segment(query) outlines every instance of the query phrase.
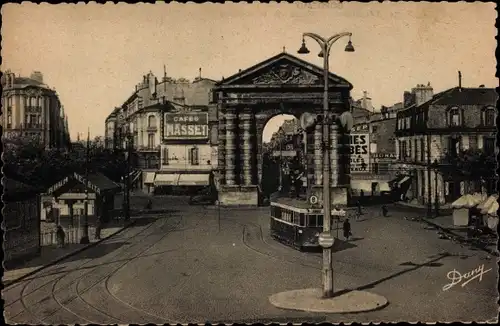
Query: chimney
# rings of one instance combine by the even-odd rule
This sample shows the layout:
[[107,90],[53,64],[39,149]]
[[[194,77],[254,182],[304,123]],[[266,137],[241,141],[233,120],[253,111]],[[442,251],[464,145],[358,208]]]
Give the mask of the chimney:
[[32,75],[31,73],[30,79],[37,81],[40,83],[43,83],[43,74],[39,71],[33,71]]
[[428,85],[420,84],[416,86],[416,87],[412,89],[412,93],[414,94],[414,99],[416,106],[419,106],[424,103],[432,99],[433,95],[433,89],[429,82]]
[[459,91],[463,90],[462,89],[462,76],[461,71],[458,71],[458,79],[459,83],[458,88],[459,86]]
[[371,111],[375,110],[374,109],[373,104],[372,106],[371,98],[367,96],[368,92],[367,91],[363,91],[362,107],[366,110]]
[[414,104],[415,102],[415,98],[414,94],[408,91],[405,91],[404,94],[404,99],[403,103],[405,108],[410,106]]

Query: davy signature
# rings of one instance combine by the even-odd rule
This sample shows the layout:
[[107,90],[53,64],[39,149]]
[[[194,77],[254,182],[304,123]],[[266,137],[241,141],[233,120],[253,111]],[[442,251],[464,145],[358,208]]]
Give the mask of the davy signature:
[[463,287],[470,282],[475,279],[479,278],[478,282],[482,282],[482,276],[489,271],[493,269],[484,270],[484,264],[469,272],[462,274],[455,269],[447,273],[447,278],[452,282],[446,285],[441,288],[445,291],[462,282],[461,286]]

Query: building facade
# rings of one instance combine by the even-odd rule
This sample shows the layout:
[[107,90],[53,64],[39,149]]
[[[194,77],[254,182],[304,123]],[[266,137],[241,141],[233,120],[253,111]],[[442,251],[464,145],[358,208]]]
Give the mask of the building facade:
[[167,76],[166,71],[160,82],[150,71],[135,88],[134,92],[119,108],[115,108],[106,120],[105,131],[106,148],[124,149],[126,145],[126,134],[131,136],[135,168],[142,172],[136,185],[145,192],[169,192],[174,187],[207,186],[209,173],[217,167],[217,114],[215,106],[209,104],[210,90],[216,82],[199,76],[192,82],[184,78],[174,79]]
[[4,131],[4,137],[11,137],[28,136],[37,139],[47,147],[67,148],[70,143],[70,139],[68,127],[68,121],[63,107],[55,90],[44,84],[42,73],[36,71],[28,78],[15,76],[12,72],[6,71],[2,77],[1,82],[3,88],[2,99],[3,114],[0,120]]
[[460,81],[459,86],[434,95],[431,86],[419,85],[410,92],[405,92],[405,108],[398,113],[396,129],[396,154],[399,162],[397,171],[411,180],[411,184],[406,195],[409,200],[419,204],[446,204],[452,202],[463,194],[478,191],[494,191],[496,183],[495,171],[491,171],[491,180],[470,180],[456,176],[452,177],[443,172],[449,157],[456,157],[467,150],[478,150],[487,154],[495,153],[496,123],[496,102],[498,97],[494,89],[481,87],[475,88],[463,88]]
[[[351,189],[353,194],[356,195],[363,193],[367,195],[373,195],[377,196],[384,192],[390,192],[389,182],[395,178],[396,149],[395,140],[395,132],[397,112],[402,109],[402,103],[397,103],[390,107],[382,106],[380,110],[375,111],[371,103],[371,99],[367,97],[365,91],[364,98],[354,102],[353,113],[355,123],[351,134],[365,136],[369,141],[368,152],[369,150],[369,158],[366,163],[366,169],[362,170],[351,169]],[[351,162],[355,167],[358,162]]]

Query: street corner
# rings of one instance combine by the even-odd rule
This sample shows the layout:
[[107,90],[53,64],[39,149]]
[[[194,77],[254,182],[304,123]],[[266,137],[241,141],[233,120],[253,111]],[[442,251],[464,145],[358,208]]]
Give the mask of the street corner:
[[270,303],[275,307],[283,309],[322,313],[335,313],[340,314],[365,312],[377,310],[385,308],[389,303],[385,297],[367,291],[347,290],[338,291],[332,298],[322,299],[322,290],[318,288],[310,288],[304,289],[288,291],[275,294],[269,297]]

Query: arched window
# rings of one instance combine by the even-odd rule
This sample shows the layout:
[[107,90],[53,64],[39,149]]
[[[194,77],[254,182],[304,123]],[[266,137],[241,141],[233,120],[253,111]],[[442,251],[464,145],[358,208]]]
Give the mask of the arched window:
[[482,110],[482,125],[485,126],[495,126],[496,120],[496,112],[495,108],[489,107],[487,107]]
[[30,96],[30,101],[29,106],[33,107],[36,106],[37,103],[36,98],[37,97],[32,96],[31,98]]
[[38,101],[37,102],[37,106],[39,107],[43,106],[42,105],[43,98],[42,97],[38,97],[37,99]]
[[150,115],[148,118],[148,127],[156,127],[156,117],[154,115]]
[[456,126],[460,126],[462,122],[461,121],[460,111],[458,107],[453,107],[448,110],[448,116],[447,114],[448,121],[448,125],[452,127]]

